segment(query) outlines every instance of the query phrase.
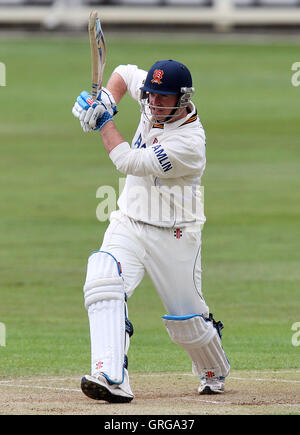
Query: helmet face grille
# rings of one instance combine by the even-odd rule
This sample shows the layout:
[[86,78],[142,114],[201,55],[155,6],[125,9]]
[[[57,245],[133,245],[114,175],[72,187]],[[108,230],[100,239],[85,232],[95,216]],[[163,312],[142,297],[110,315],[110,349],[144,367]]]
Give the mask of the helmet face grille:
[[164,108],[171,111],[171,113],[167,115],[152,115],[151,109],[161,108],[161,106],[157,106],[149,104],[148,98],[146,99],[141,100],[141,111],[149,122],[153,124],[160,124],[160,125],[172,122],[173,120],[182,114],[186,106],[172,106],[168,107],[164,106]]

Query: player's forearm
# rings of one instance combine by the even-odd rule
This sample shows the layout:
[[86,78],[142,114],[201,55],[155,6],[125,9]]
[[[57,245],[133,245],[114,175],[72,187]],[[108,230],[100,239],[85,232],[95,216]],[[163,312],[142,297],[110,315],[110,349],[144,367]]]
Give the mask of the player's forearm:
[[118,104],[122,97],[123,97],[127,90],[127,88],[126,84],[120,74],[114,72],[109,79],[106,87],[112,94],[116,102],[116,104]]
[[125,142],[124,138],[122,137],[115,125],[113,121],[109,121],[101,130],[101,135],[104,146],[108,154],[116,147],[120,144],[120,143]]
[[[109,156],[118,171],[126,175],[143,176],[151,175],[158,176],[164,176],[164,170],[167,166],[162,167],[160,162],[155,153],[155,149],[151,147],[138,149],[130,147],[129,143],[122,137],[112,120],[110,120],[100,130],[102,138],[102,141]],[[169,162],[171,168],[173,167]]]

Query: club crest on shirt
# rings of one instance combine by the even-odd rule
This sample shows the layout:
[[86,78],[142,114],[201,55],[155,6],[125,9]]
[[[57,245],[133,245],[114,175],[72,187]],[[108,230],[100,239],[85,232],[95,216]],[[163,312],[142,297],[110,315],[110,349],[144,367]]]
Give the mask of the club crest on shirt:
[[153,75],[153,79],[150,81],[153,83],[160,84],[158,85],[162,84],[162,81],[161,80],[163,76],[164,72],[163,70],[155,69]]

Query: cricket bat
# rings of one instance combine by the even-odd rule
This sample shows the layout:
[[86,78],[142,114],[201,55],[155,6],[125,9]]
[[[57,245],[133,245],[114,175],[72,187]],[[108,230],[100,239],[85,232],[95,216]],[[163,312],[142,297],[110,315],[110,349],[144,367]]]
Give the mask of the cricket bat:
[[91,94],[94,101],[102,87],[102,82],[106,59],[106,46],[104,37],[101,25],[100,18],[97,11],[93,10],[90,14],[88,23],[91,53],[92,84]]

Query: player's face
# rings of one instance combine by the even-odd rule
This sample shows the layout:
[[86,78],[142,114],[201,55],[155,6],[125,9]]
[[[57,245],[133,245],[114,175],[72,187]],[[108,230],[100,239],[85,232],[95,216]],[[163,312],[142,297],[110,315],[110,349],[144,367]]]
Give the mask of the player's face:
[[154,93],[149,93],[149,102],[151,110],[152,116],[158,120],[158,121],[168,117],[173,111],[175,106],[177,105],[178,96],[176,95],[165,95]]

